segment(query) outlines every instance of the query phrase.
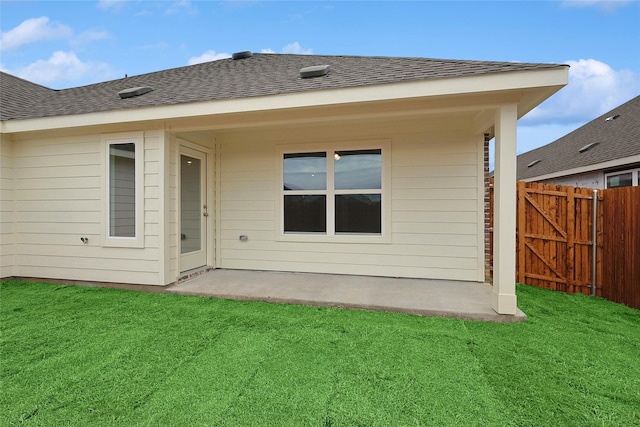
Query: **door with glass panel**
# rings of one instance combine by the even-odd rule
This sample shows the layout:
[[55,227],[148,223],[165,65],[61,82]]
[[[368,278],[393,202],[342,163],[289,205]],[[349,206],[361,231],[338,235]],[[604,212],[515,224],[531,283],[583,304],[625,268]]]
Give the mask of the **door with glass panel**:
[[206,176],[207,154],[184,146],[180,150],[179,175],[180,227],[180,271],[186,271],[206,265],[207,261],[207,228],[208,210],[206,182]]

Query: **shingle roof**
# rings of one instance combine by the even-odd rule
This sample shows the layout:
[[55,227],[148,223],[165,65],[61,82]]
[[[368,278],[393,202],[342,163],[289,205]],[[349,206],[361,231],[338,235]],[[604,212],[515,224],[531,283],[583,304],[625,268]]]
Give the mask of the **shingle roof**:
[[[451,60],[420,58],[255,54],[248,58],[239,60],[227,59],[150,73],[86,86],[55,91],[40,87],[37,91],[32,84],[3,73],[0,78],[1,120],[35,118],[119,110],[123,109],[271,95],[326,89],[331,89],[462,76],[565,67],[565,65],[528,63]],[[301,68],[316,65],[330,65],[330,72],[324,77],[303,79],[298,75]],[[121,100],[117,93],[131,87],[148,86],[155,90],[142,96]],[[27,92],[24,98],[15,95]]]
[[55,91],[19,78],[0,71],[0,120],[7,120],[21,115],[26,105],[31,105],[38,102],[38,100],[53,96]]
[[[517,157],[517,179],[527,179],[577,168],[585,167],[640,154],[640,95],[623,104],[570,133],[549,144],[539,148],[522,154]],[[580,150],[592,143],[599,143],[581,153]],[[530,167],[526,166],[537,160],[541,161]]]

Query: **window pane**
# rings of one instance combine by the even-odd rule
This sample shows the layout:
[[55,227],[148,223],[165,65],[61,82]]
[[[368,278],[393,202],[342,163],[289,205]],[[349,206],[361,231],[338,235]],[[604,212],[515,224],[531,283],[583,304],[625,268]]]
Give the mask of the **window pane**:
[[135,237],[135,143],[127,143],[125,144],[113,144],[109,145],[109,163],[110,171],[109,176],[110,180],[109,185],[109,235],[113,237]]
[[201,163],[200,159],[195,158],[184,155],[181,155],[180,182],[180,204],[181,226],[181,254],[197,251],[201,250],[202,218],[201,183]]
[[632,172],[625,173],[616,175],[609,175],[607,178],[607,188],[612,188],[632,186]]
[[326,190],[326,152],[316,152],[314,153],[284,154],[284,190]]
[[284,232],[326,232],[326,195],[286,195],[284,198]]
[[339,190],[362,189],[381,189],[381,149],[367,150],[336,151],[334,156],[335,162],[335,189]]
[[381,194],[350,194],[348,195],[335,195],[335,229],[336,233],[360,233],[381,234]]

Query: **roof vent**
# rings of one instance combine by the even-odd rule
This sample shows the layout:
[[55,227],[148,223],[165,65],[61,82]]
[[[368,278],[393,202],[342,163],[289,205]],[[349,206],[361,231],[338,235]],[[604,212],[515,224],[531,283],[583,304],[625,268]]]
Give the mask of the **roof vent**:
[[319,65],[317,66],[313,66],[307,67],[300,69],[300,77],[304,79],[305,78],[320,77],[328,74],[330,70],[330,65]]
[[538,160],[535,160],[529,163],[527,166],[529,168],[534,166],[541,162],[541,159],[536,159]]
[[135,97],[143,95],[154,90],[150,87],[143,86],[145,87],[137,87],[125,89],[119,92],[118,93],[118,94],[122,100],[123,99]]
[[579,153],[583,153],[591,149],[600,143],[598,142],[593,142],[586,145],[579,149]]
[[254,54],[250,51],[240,51],[242,52],[237,52],[232,54],[232,59],[235,60],[243,59],[251,57]]
[[613,116],[611,116],[606,118],[605,121],[611,121],[617,119],[620,115],[621,114],[617,114]]

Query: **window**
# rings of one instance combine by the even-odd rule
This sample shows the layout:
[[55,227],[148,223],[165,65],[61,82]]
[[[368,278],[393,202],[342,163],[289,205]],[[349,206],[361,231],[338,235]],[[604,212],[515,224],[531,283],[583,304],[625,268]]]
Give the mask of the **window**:
[[105,235],[105,245],[141,247],[143,235],[142,200],[142,164],[142,134],[134,134],[130,136],[108,135],[105,139],[106,180]]
[[282,235],[288,236],[295,235],[338,237],[358,236],[367,237],[383,235],[385,216],[384,189],[384,147],[379,143],[374,145],[360,148],[317,150],[296,150],[295,152],[283,151],[281,156],[282,184]]
[[636,186],[640,185],[640,169],[621,171],[605,174],[606,188],[616,188],[632,186]]
[[135,215],[136,211],[135,200],[135,143],[122,143],[120,144],[110,144],[109,149],[109,237],[136,237],[135,222]]

